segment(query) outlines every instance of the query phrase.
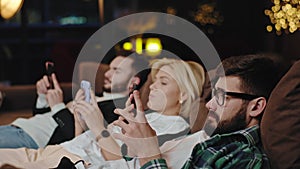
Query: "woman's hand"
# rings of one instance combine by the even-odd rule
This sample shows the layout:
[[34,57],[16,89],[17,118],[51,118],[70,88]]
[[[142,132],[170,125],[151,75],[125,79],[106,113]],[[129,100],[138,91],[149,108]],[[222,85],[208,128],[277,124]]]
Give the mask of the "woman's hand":
[[84,91],[81,89],[79,89],[76,94],[74,101],[69,102],[67,105],[67,106],[71,112],[74,116],[75,124],[75,134],[76,136],[79,135],[85,131],[89,129],[88,128],[85,122],[81,116],[80,113],[76,112],[75,112],[74,108],[75,109],[76,102],[81,101],[79,100],[84,100],[85,96],[84,95]]
[[[115,113],[120,115],[119,119],[113,122],[113,124],[122,128],[123,133],[113,133],[113,137],[122,141],[127,145],[131,155],[134,155],[140,158],[141,165],[143,165],[142,163],[149,161],[152,159],[156,159],[161,157],[159,148],[156,134],[154,130],[150,126],[145,116],[138,91],[134,91],[133,96],[135,100],[137,110],[136,117],[132,112],[133,108],[132,104],[128,106],[124,109],[115,109]],[[125,104],[128,105],[129,101]]]
[[75,96],[74,102],[75,100],[75,102],[78,101],[86,99],[85,98],[84,90],[80,88],[77,92]]

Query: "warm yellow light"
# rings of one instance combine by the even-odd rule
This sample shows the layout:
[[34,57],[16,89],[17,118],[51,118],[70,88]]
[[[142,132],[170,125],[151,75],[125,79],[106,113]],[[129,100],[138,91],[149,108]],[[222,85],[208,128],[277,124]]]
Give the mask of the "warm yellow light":
[[126,42],[123,44],[123,48],[126,50],[132,50],[133,46],[131,43],[132,42]]
[[[265,15],[269,16],[271,23],[275,25],[276,35],[280,35],[282,30],[285,30],[285,33],[289,33],[288,32],[292,33],[300,29],[300,5],[300,0],[274,0],[274,2],[273,0],[274,6],[271,7],[271,10],[265,10]],[[271,29],[267,29],[268,31]]]
[[136,49],[136,53],[141,54],[142,54],[143,50],[142,52],[142,45],[143,41],[142,43],[142,38],[136,38],[136,44],[135,45]]
[[151,56],[155,56],[159,54],[160,54],[160,53],[162,49],[162,47],[161,42],[159,38],[148,38],[146,42],[146,47],[145,45],[146,51],[146,53]]
[[268,32],[271,32],[273,30],[272,26],[268,25],[266,28]]
[[0,0],[0,7],[1,15],[4,19],[8,19],[14,16],[21,7],[23,3],[23,0]]

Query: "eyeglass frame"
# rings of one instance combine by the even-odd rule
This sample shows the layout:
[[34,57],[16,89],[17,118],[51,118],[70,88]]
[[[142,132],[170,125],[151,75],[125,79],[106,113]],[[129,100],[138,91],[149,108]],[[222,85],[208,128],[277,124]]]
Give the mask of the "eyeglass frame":
[[[212,97],[215,97],[216,99],[216,101],[219,106],[223,106],[225,102],[225,97],[226,95],[231,96],[235,98],[239,98],[245,100],[252,100],[256,98],[261,97],[261,96],[244,93],[234,92],[228,92],[222,89],[218,89],[218,90],[214,88],[212,90]],[[222,95],[223,100],[221,104],[219,102],[219,98],[218,100],[219,96],[215,93],[218,91],[222,91],[223,92]]]

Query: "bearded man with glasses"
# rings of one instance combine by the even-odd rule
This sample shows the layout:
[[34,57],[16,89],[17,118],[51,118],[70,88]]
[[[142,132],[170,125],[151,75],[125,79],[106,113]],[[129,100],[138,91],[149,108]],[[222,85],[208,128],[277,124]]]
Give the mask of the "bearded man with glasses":
[[[203,129],[211,138],[206,140],[199,138],[193,149],[187,146],[183,147],[179,145],[186,144],[187,139],[197,133],[193,134],[178,141],[176,146],[169,151],[180,156],[184,151],[191,150],[189,159],[187,156],[179,158],[185,160],[180,166],[185,169],[190,168],[269,168],[269,163],[267,158],[262,149],[259,128],[260,121],[267,103],[268,98],[271,92],[282,76],[284,72],[280,70],[278,64],[269,57],[261,55],[245,55],[241,56],[230,57],[222,61],[222,65],[218,66],[216,70],[216,76],[217,80],[213,87],[212,98],[205,106],[209,109],[209,113]],[[133,117],[129,115],[131,109],[128,108],[116,110],[125,118],[114,122],[114,124],[122,127],[123,133],[113,135],[126,143],[134,157],[138,157],[139,164],[144,168],[148,169],[159,168],[168,168],[168,164],[174,163],[176,157],[168,156],[159,149],[155,133],[144,118],[144,114],[141,107],[137,105],[137,115]],[[136,104],[140,102],[137,93],[135,98]],[[129,122],[127,124],[122,121],[125,119]]]

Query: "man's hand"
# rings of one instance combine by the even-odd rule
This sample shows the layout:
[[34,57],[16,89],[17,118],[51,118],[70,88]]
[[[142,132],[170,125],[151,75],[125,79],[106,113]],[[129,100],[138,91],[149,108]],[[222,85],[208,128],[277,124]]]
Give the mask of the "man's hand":
[[38,94],[42,94],[46,95],[48,90],[47,88],[50,87],[50,83],[47,76],[45,75],[44,74],[43,78],[38,81],[37,80],[36,86],[37,92]]
[[[156,134],[147,121],[144,112],[140,97],[138,91],[134,91],[133,96],[135,100],[137,110],[136,117],[132,111],[134,106],[132,104],[128,106],[124,109],[116,109],[114,113],[121,115],[118,120],[114,121],[113,124],[122,128],[123,133],[114,133],[113,136],[117,139],[119,139],[125,143],[130,151],[130,155],[134,155],[140,158],[141,165],[153,159],[161,158],[160,152],[159,148]],[[131,95],[129,99],[133,99]],[[128,105],[128,101],[127,103],[126,105]]]
[[63,103],[63,93],[56,78],[55,74],[50,75],[52,76],[54,87],[54,89],[49,89],[47,92],[46,97],[50,107],[52,108],[55,105],[61,103]]

